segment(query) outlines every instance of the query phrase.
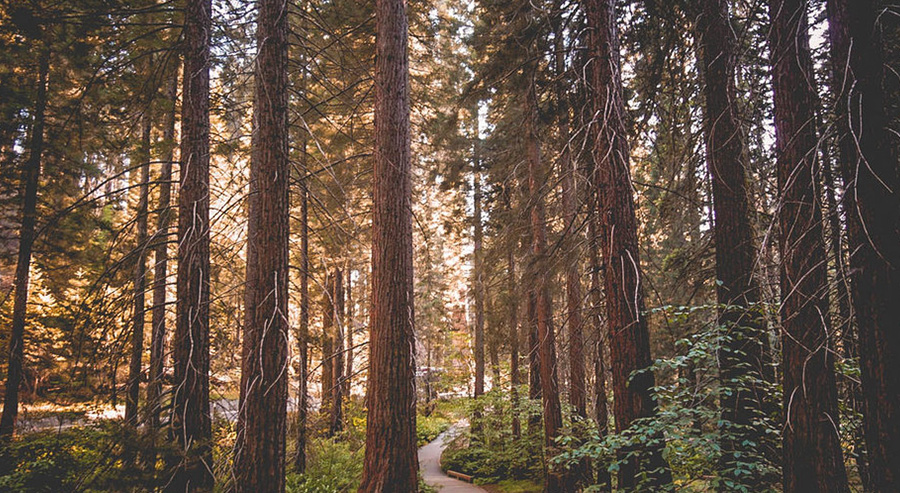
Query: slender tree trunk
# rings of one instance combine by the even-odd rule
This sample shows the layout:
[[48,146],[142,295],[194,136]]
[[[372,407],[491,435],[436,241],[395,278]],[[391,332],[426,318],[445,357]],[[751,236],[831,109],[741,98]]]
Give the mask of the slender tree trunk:
[[10,440],[14,433],[18,414],[19,392],[23,377],[24,339],[30,276],[30,265],[35,232],[37,196],[44,143],[44,132],[49,70],[49,51],[45,48],[40,57],[37,89],[31,133],[29,155],[22,173],[22,180],[24,187],[22,218],[20,229],[18,257],[14,283],[14,302],[9,343],[9,358],[2,416],[0,416],[0,443]]
[[705,107],[705,134],[708,171],[712,178],[715,225],[717,300],[719,307],[718,322],[725,337],[718,356],[721,384],[720,396],[721,406],[720,444],[722,451],[718,472],[730,482],[743,485],[752,490],[768,482],[761,474],[741,474],[748,463],[763,466],[765,459],[762,453],[766,442],[764,426],[759,425],[766,391],[761,385],[766,374],[764,352],[767,345],[764,319],[759,307],[760,291],[753,274],[756,251],[754,246],[746,174],[748,163],[748,152],[736,110],[735,67],[735,34],[731,26],[727,0],[704,0],[698,22],[699,42],[703,67]]
[[861,380],[864,399],[864,426],[871,484],[877,492],[897,491],[900,485],[900,378],[893,367],[900,358],[900,339],[896,335],[897,322],[900,318],[900,304],[896,301],[900,288],[900,181],[897,152],[889,126],[887,87],[889,78],[897,78],[886,67],[886,40],[882,40],[879,19],[885,12],[882,3],[874,0],[828,0],[828,11],[840,144],[840,166],[845,188],[844,203],[847,220],[851,293],[858,333]]
[[209,402],[209,142],[209,83],[211,16],[211,0],[188,0],[186,4],[184,34],[184,64],[181,145],[181,159],[178,226],[177,312],[173,348],[175,383],[171,421],[172,430],[183,456],[167,486],[166,491],[207,490],[212,488],[211,420]]
[[330,393],[331,403],[331,410],[329,431],[332,436],[343,429],[343,392],[344,382],[343,341],[344,309],[344,296],[343,273],[340,268],[336,268],[334,274],[333,291],[332,295],[334,312],[334,325],[332,334],[333,340],[333,379],[333,386]]
[[569,127],[569,105],[564,85],[565,67],[565,53],[561,33],[557,32],[556,41],[555,69],[558,80],[555,87],[559,116],[560,134],[564,140],[563,147],[559,160],[563,207],[566,224],[566,230],[569,237],[565,270],[567,310],[569,381],[569,404],[572,405],[577,415],[583,418],[587,417],[585,374],[584,339],[583,332],[582,301],[583,296],[577,237],[574,233],[576,227],[578,206],[578,196],[575,175],[576,171],[571,158]]
[[783,485],[786,492],[804,491],[837,492],[849,491],[839,442],[837,400],[828,318],[828,293],[820,205],[814,185],[817,136],[814,111],[817,96],[811,82],[814,77],[809,45],[805,0],[770,0],[772,58],[778,182],[781,199],[779,222],[781,237],[781,317],[783,328],[783,381],[786,424],[783,430]]
[[[542,393],[540,369],[539,340],[537,325],[537,310],[536,306],[537,300],[535,291],[533,287],[533,278],[534,272],[529,272],[528,281],[531,283],[527,293],[527,303],[526,312],[528,336],[529,385],[529,400],[534,401],[541,400]],[[541,415],[536,413],[534,414],[529,413],[528,427],[527,430],[530,436],[536,433],[540,430],[541,420]]]
[[512,429],[513,435],[517,440],[521,435],[521,426],[518,411],[519,404],[518,387],[520,383],[519,356],[518,303],[518,292],[516,284],[516,274],[515,249],[511,245],[507,250],[507,261],[508,265],[507,276],[507,286],[509,298],[510,376],[511,399],[513,412],[512,421]]
[[146,265],[148,246],[148,210],[150,145],[152,122],[150,106],[152,101],[148,100],[141,123],[141,136],[135,159],[139,164],[140,179],[139,188],[139,199],[136,212],[136,261],[133,282],[132,345],[127,388],[124,419],[126,424],[134,426],[138,425],[138,408],[144,343],[146,275]]
[[332,394],[335,383],[334,378],[334,340],[333,336],[335,320],[334,285],[335,281],[333,272],[329,272],[326,276],[322,304],[323,324],[321,338],[322,355],[321,370],[321,390],[320,394],[321,404],[320,412],[327,414],[329,425],[332,420]]
[[476,102],[472,111],[473,125],[473,162],[472,166],[473,178],[473,239],[474,247],[473,252],[474,298],[475,314],[474,343],[475,375],[474,397],[478,397],[484,394],[485,365],[484,303],[485,291],[484,287],[482,199],[479,147],[480,147],[479,138],[480,127],[478,119],[478,106]]
[[[589,258],[591,267],[591,318],[593,323],[596,343],[594,369],[594,411],[594,418],[597,424],[599,437],[603,438],[607,436],[609,424],[609,413],[608,396],[606,384],[607,378],[607,369],[604,354],[607,339],[602,318],[602,302],[603,295],[600,280],[601,268],[597,237],[598,225],[597,215],[592,212],[596,210],[596,195],[591,193],[591,214],[589,218],[588,231]],[[611,491],[612,487],[611,476],[605,464],[599,464],[597,468],[597,483],[604,486],[604,491]]]
[[[530,213],[532,241],[531,245],[532,265],[534,272],[535,313],[536,317],[538,354],[545,444],[548,456],[553,456],[556,449],[554,440],[559,434],[562,427],[562,418],[556,369],[556,355],[554,330],[552,324],[552,303],[550,289],[551,273],[547,271],[546,232],[546,217],[542,195],[547,176],[542,163],[538,130],[538,112],[536,90],[533,78],[535,69],[531,68],[527,74],[529,78],[526,96],[526,138],[528,169],[528,186],[531,198],[531,209]],[[566,473],[550,467],[548,471],[544,491],[554,493],[574,490]]]
[[301,181],[300,190],[301,196],[300,229],[300,312],[299,333],[297,338],[299,355],[297,421],[297,447],[294,459],[295,472],[302,473],[306,470],[306,455],[308,408],[308,378],[309,366],[308,359],[309,323],[309,292],[308,288],[309,270],[308,215],[308,170],[307,135],[304,131],[301,147],[301,166],[304,176]]
[[168,248],[169,232],[172,213],[171,206],[171,190],[172,170],[175,145],[175,131],[177,106],[178,72],[179,60],[176,55],[166,90],[165,100],[168,104],[163,131],[163,149],[159,179],[159,193],[156,231],[154,240],[154,255],[153,298],[151,312],[151,338],[149,376],[147,391],[147,403],[148,427],[152,434],[160,427],[159,413],[162,407],[160,399],[164,377],[166,329],[166,301],[168,270]]
[[413,265],[409,112],[408,24],[405,0],[376,0],[375,133],[375,166],[373,175],[372,280],[370,320],[370,357],[366,404],[368,410],[364,470],[359,492],[417,491],[415,384]]
[[353,335],[354,325],[354,312],[352,292],[352,268],[349,263],[346,272],[346,315],[344,319],[344,330],[346,333],[346,348],[345,353],[346,367],[345,374],[342,381],[343,383],[342,392],[345,399],[350,399],[351,385],[351,380],[353,373],[353,360],[354,356],[353,351],[354,339]]
[[[595,116],[601,120],[593,123],[596,193],[599,198],[599,245],[605,260],[605,289],[613,383],[615,423],[618,431],[625,431],[635,419],[655,417],[656,404],[651,392],[654,382],[653,373],[645,372],[632,376],[633,372],[647,368],[651,363],[649,333],[644,305],[636,221],[629,166],[629,147],[626,130],[619,56],[619,43],[614,0],[584,0],[590,32],[590,56],[593,61],[592,80]],[[671,484],[671,473],[662,455],[663,438],[653,441],[620,468],[618,486],[625,489],[637,487],[638,475],[646,475],[644,488],[659,489]]]

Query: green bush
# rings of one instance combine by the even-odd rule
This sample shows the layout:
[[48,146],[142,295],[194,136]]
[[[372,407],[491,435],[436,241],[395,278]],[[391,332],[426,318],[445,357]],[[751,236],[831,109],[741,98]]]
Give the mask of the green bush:
[[418,415],[416,424],[417,430],[417,445],[420,447],[434,440],[437,436],[446,431],[451,427],[451,421],[444,417],[436,415],[426,416]]
[[[441,460],[442,469],[455,471],[474,476],[477,484],[492,484],[505,480],[539,480],[543,477],[542,436],[540,430],[533,434],[527,433],[527,417],[539,411],[540,404],[523,399],[514,407],[508,392],[492,391],[469,404],[470,424],[469,431],[458,436],[446,447]],[[522,435],[517,438],[512,435],[512,419],[514,415],[519,416],[522,423]]]
[[123,491],[137,488],[153,483],[153,472],[141,468],[140,452],[146,444],[144,438],[117,422],[110,422],[98,427],[79,427],[58,431],[47,431],[28,434],[9,443],[0,452],[0,491],[33,492],[83,491]]

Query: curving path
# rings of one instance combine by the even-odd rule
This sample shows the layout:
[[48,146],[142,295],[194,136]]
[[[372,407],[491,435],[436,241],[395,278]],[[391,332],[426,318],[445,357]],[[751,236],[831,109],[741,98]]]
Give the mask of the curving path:
[[431,486],[435,487],[442,493],[487,493],[484,489],[466,482],[448,477],[440,468],[440,457],[446,445],[455,435],[459,430],[458,426],[453,426],[447,431],[440,435],[433,441],[419,449],[418,454],[419,465],[424,481]]

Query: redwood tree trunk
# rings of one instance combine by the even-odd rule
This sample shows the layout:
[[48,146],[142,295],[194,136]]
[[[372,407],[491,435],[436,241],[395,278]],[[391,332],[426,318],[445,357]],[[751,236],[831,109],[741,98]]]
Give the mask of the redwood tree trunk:
[[484,394],[485,366],[484,300],[485,294],[484,286],[482,198],[479,147],[479,134],[478,107],[476,103],[472,111],[473,127],[473,219],[473,263],[475,316],[474,339],[475,376],[474,391],[474,396],[478,397]]
[[331,409],[329,431],[332,435],[342,430],[343,426],[343,389],[344,385],[343,340],[344,297],[343,282],[343,271],[338,267],[334,272],[333,289],[331,297],[333,301],[334,319],[333,330],[330,335],[332,339],[332,366],[333,374],[332,381],[333,385],[330,391]]
[[[526,91],[526,120],[525,124],[528,168],[528,185],[531,201],[530,219],[531,223],[531,252],[534,271],[535,314],[537,330],[537,350],[538,354],[545,444],[548,456],[553,456],[556,449],[554,440],[559,434],[562,427],[562,418],[556,369],[556,357],[554,329],[552,323],[552,302],[550,288],[552,275],[548,270],[546,246],[546,216],[543,196],[547,175],[543,167],[537,126],[538,122],[538,110],[535,84],[533,79],[534,68],[528,74],[529,79]],[[550,466],[543,491],[554,493],[568,491],[572,491],[573,487],[567,474]]]
[[139,163],[139,199],[136,211],[136,263],[134,271],[133,288],[132,340],[124,419],[127,424],[134,426],[138,424],[138,409],[143,351],[145,316],[146,266],[148,243],[148,211],[150,144],[152,124],[150,107],[151,101],[148,100],[141,123],[141,136],[135,159]]
[[248,249],[248,275],[245,298],[247,305],[244,322],[241,391],[238,440],[235,458],[236,490],[248,492],[283,492],[285,488],[285,454],[288,377],[287,369],[289,254],[289,219],[290,213],[287,108],[287,4],[285,0],[258,0],[257,43],[258,52],[255,65],[254,130],[252,143],[251,176],[256,181],[251,186],[251,193],[256,192],[250,212],[249,224],[255,224],[255,234],[248,236],[248,242],[255,246]]
[[345,358],[345,370],[342,382],[342,392],[345,399],[350,399],[351,391],[351,379],[353,375],[353,363],[354,353],[353,349],[354,341],[353,333],[354,325],[354,310],[352,292],[352,266],[348,263],[346,274],[346,288],[344,326],[346,341]]
[[[294,465],[296,472],[301,473],[305,472],[306,466],[307,421],[308,413],[308,364],[309,316],[309,293],[308,289],[309,267],[308,220],[308,174],[303,177],[300,187],[301,199],[300,226],[300,317],[298,335],[297,339],[299,356],[297,414],[297,447],[294,458]],[[307,173],[307,137],[304,132],[301,148],[302,172]]]
[[836,89],[841,171],[845,185],[844,204],[847,220],[851,292],[858,333],[862,388],[864,397],[864,425],[871,483],[876,491],[897,491],[900,484],[900,382],[895,366],[900,357],[900,339],[896,334],[900,311],[897,297],[900,292],[900,188],[897,151],[888,127],[886,80],[897,76],[887,71],[884,42],[877,21],[884,12],[882,3],[874,0],[828,0],[828,10],[833,68],[833,84]]
[[[583,295],[581,281],[581,275],[576,228],[578,205],[577,183],[575,177],[576,170],[572,160],[569,142],[569,104],[564,85],[565,79],[565,54],[561,32],[556,32],[556,42],[555,69],[558,80],[555,88],[558,105],[560,134],[564,140],[563,147],[559,160],[561,189],[566,228],[565,233],[568,237],[565,275],[566,285],[567,314],[566,321],[568,332],[569,403],[581,418],[587,418],[582,303]],[[561,30],[557,25],[557,31]]]
[[802,0],[771,0],[769,5],[772,24],[771,41],[778,184],[781,197],[779,220],[781,239],[781,307],[785,425],[783,429],[783,485],[786,492],[810,491],[831,492],[849,492],[837,427],[839,421],[828,312],[828,292],[820,206],[814,185],[817,136],[814,111],[816,96],[812,81],[814,77],[808,37],[806,2]]
[[37,194],[41,168],[41,160],[44,144],[44,132],[49,66],[49,51],[45,49],[40,58],[37,91],[34,110],[29,155],[22,173],[22,180],[24,187],[22,218],[19,237],[19,249],[14,284],[14,302],[9,343],[9,360],[2,415],[0,419],[0,442],[7,441],[13,436],[18,413],[19,391],[23,376],[24,342],[24,333],[26,321],[31,257],[35,233]]
[[184,62],[178,231],[177,312],[173,348],[175,383],[171,420],[171,428],[182,454],[181,460],[167,486],[167,491],[203,490],[212,488],[211,420],[209,402],[209,192],[209,83],[211,16],[211,0],[188,0],[186,4],[184,34]]
[[148,428],[152,432],[160,428],[159,415],[161,408],[160,398],[164,378],[166,327],[166,301],[168,270],[168,246],[171,215],[171,186],[175,141],[176,107],[179,58],[175,55],[172,69],[166,90],[165,100],[168,105],[163,130],[163,150],[159,180],[159,189],[157,221],[154,243],[154,256],[153,297],[151,311],[151,339],[149,373],[149,380],[147,388],[147,402]]
[[705,106],[705,132],[707,163],[712,182],[715,225],[717,300],[719,307],[718,322],[725,337],[718,356],[721,383],[720,398],[721,411],[720,442],[722,453],[719,468],[721,476],[752,489],[759,488],[765,479],[760,474],[742,475],[740,469],[749,463],[760,465],[765,461],[762,452],[766,439],[763,426],[759,425],[765,397],[765,389],[760,387],[765,374],[764,349],[767,345],[764,320],[759,307],[760,293],[753,272],[756,252],[754,246],[746,176],[748,153],[735,106],[735,36],[730,21],[727,0],[704,0],[698,22],[699,43],[702,54]]
[[331,422],[332,406],[333,402],[331,398],[334,385],[334,342],[332,334],[334,330],[335,319],[334,296],[334,273],[327,272],[322,300],[322,311],[323,321],[321,337],[321,375],[320,382],[321,388],[320,395],[321,403],[320,412],[327,414],[329,423]]
[[509,298],[509,325],[510,359],[510,379],[511,399],[513,412],[512,421],[512,430],[514,438],[519,438],[521,434],[521,426],[518,411],[519,403],[518,386],[520,382],[519,359],[518,300],[516,285],[515,263],[515,249],[511,245],[507,250],[507,260],[508,264],[507,277],[507,286]]
[[[625,431],[635,419],[655,417],[656,403],[651,394],[654,378],[652,373],[644,372],[632,377],[632,372],[647,368],[651,363],[649,333],[644,304],[635,212],[629,165],[629,147],[626,131],[619,56],[619,43],[614,0],[584,0],[590,32],[589,53],[593,61],[592,80],[595,115],[600,121],[593,123],[596,193],[599,199],[599,244],[605,263],[605,287],[614,399],[614,414],[617,430]],[[660,436],[658,441],[643,448],[635,458],[622,465],[619,471],[619,488],[635,488],[639,474],[647,476],[644,488],[659,489],[671,483],[671,471],[662,456],[662,440]]]
[[405,0],[376,0],[376,62],[374,78],[375,90],[375,163],[373,175],[372,279],[370,319],[370,355],[366,404],[368,409],[364,469],[359,492],[417,491],[417,481],[414,337],[414,312],[410,145],[409,110],[408,24]]

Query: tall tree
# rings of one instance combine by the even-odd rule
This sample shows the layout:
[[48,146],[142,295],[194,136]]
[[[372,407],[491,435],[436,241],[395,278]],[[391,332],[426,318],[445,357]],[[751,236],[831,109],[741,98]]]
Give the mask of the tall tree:
[[[563,427],[557,376],[556,345],[552,318],[551,275],[548,271],[546,240],[546,215],[543,197],[544,186],[547,182],[547,174],[541,159],[541,151],[538,133],[538,105],[534,78],[535,68],[533,62],[527,72],[527,82],[525,108],[526,151],[528,166],[528,187],[531,197],[530,217],[531,227],[531,256],[532,266],[535,270],[534,277],[535,314],[537,331],[537,350],[538,354],[545,444],[550,455],[556,450],[555,439]],[[560,492],[571,491],[573,487],[567,473],[551,468],[548,472],[544,492]]]
[[239,491],[284,491],[285,457],[285,434],[287,426],[287,369],[288,311],[287,307],[290,215],[287,108],[288,104],[287,51],[287,19],[288,3],[284,0],[259,0],[256,36],[257,50],[254,78],[254,126],[251,161],[251,195],[255,192],[250,209],[249,223],[256,225],[256,233],[247,237],[253,248],[248,248],[248,275],[245,299],[249,308],[245,311],[240,411],[235,460],[236,486]]
[[776,130],[777,172],[780,200],[781,306],[785,424],[783,435],[783,486],[787,492],[801,491],[842,492],[849,491],[837,427],[839,421],[833,361],[829,328],[826,262],[822,233],[821,210],[814,183],[817,140],[814,110],[816,99],[813,68],[808,37],[807,4],[805,0],[771,0],[769,4],[775,123]]
[[306,455],[308,403],[308,364],[309,316],[309,298],[308,281],[309,277],[308,206],[308,164],[307,141],[308,135],[304,129],[301,141],[301,171],[305,174],[301,181],[300,188],[301,197],[299,226],[300,242],[300,317],[297,337],[299,360],[297,410],[297,447],[294,458],[294,467],[296,471],[302,473],[306,468]]
[[566,324],[568,331],[569,404],[573,406],[577,415],[583,418],[587,418],[582,301],[583,297],[577,239],[578,197],[575,162],[571,157],[569,118],[569,103],[565,85],[566,77],[565,52],[561,27],[556,26],[555,41],[556,54],[554,58],[557,81],[555,85],[560,136],[563,141],[563,146],[559,158],[559,168],[562,199],[568,239],[565,274],[566,286],[566,305],[567,309]]
[[134,425],[138,424],[138,408],[143,357],[145,317],[146,313],[145,299],[146,289],[146,264],[148,248],[148,212],[150,169],[150,151],[152,123],[151,109],[152,99],[148,97],[141,120],[140,138],[134,160],[138,163],[139,181],[139,198],[135,213],[136,230],[135,265],[133,279],[132,340],[124,419],[127,424]]
[[[651,393],[655,378],[651,372],[643,372],[632,376],[633,372],[648,368],[651,363],[649,333],[644,304],[635,212],[629,165],[629,145],[626,129],[615,0],[583,0],[590,32],[589,55],[593,65],[591,83],[595,117],[600,120],[592,124],[595,191],[599,200],[598,209],[599,221],[598,236],[605,267],[604,286],[613,382],[614,416],[617,430],[624,431],[637,419],[654,417],[656,413],[656,403]],[[648,483],[644,488],[661,488],[672,483],[671,473],[662,455],[662,441],[661,437],[648,444],[636,460],[630,460],[620,468],[618,478],[619,488],[636,488],[639,475],[645,475]]]
[[22,217],[19,234],[18,258],[15,273],[13,314],[9,342],[9,359],[2,415],[0,415],[0,441],[9,440],[14,434],[18,412],[19,392],[23,377],[24,342],[32,251],[35,235],[37,196],[44,145],[44,133],[47,99],[50,53],[48,48],[44,48],[39,58],[36,96],[35,98],[28,157],[22,170],[23,196]]
[[473,144],[472,170],[473,178],[473,255],[474,297],[475,312],[474,345],[475,373],[474,396],[478,397],[484,394],[485,365],[485,297],[483,249],[482,188],[480,154],[480,128],[478,110],[478,104],[476,101],[471,111],[473,131],[472,140]]
[[209,247],[209,195],[210,124],[209,113],[210,78],[211,0],[188,0],[186,4],[184,30],[184,63],[180,167],[176,325],[173,340],[173,354],[175,381],[171,420],[171,428],[183,455],[167,485],[167,491],[210,490],[214,480],[212,473],[211,422],[209,399],[209,280],[210,270]]
[[887,110],[887,77],[896,77],[886,64],[885,43],[879,24],[885,3],[877,1],[828,0],[827,4],[836,108],[840,155],[840,166],[845,188],[843,203],[846,215],[850,261],[851,294],[858,330],[861,376],[864,398],[864,425],[871,480],[877,491],[893,491],[900,488],[900,423],[896,418],[900,409],[900,378],[892,368],[900,356],[900,343],[895,333],[900,311],[897,295],[900,290],[900,199],[900,177],[898,173],[898,156]]
[[256,224],[255,233],[247,238],[254,247],[248,249],[248,274],[245,299],[249,308],[245,314],[238,442],[236,446],[235,466],[237,490],[249,492],[283,492],[285,488],[285,457],[288,375],[287,369],[289,254],[289,221],[290,213],[287,109],[288,104],[287,49],[287,18],[288,4],[286,0],[259,0],[256,38],[258,51],[255,64],[254,123],[251,162],[251,195],[255,193],[250,210],[249,224]]
[[375,0],[376,29],[375,98],[375,165],[373,175],[373,204],[369,374],[366,402],[368,412],[364,469],[359,492],[417,491],[414,335],[414,311],[410,141],[409,118],[410,107],[409,92],[408,26],[405,0]]
[[764,374],[765,327],[759,305],[760,297],[759,286],[753,274],[755,255],[746,175],[749,155],[737,113],[735,81],[736,60],[734,31],[731,25],[728,0],[703,0],[697,28],[701,53],[699,57],[703,67],[705,107],[705,139],[708,170],[712,180],[716,266],[718,322],[724,332],[723,345],[719,352],[721,417],[720,438],[722,453],[720,471],[728,480],[723,486],[737,481],[751,489],[758,488],[763,478],[761,474],[741,474],[747,463],[762,461],[760,451],[766,439],[761,416],[765,389],[760,388]]
[[331,294],[333,313],[333,326],[330,335],[333,351],[331,355],[333,372],[332,381],[333,385],[328,394],[331,401],[331,411],[329,429],[330,434],[335,434],[343,429],[343,414],[344,360],[343,338],[344,316],[344,295],[343,272],[341,268],[335,268]]
[[171,191],[172,169],[175,146],[175,131],[177,112],[178,71],[180,59],[177,55],[173,55],[170,61],[171,68],[169,74],[164,98],[167,105],[162,137],[163,149],[161,159],[161,166],[158,181],[159,189],[157,207],[157,222],[153,242],[154,255],[153,294],[151,313],[151,339],[149,373],[149,380],[147,388],[147,400],[148,428],[152,432],[158,429],[165,361],[166,321],[166,304],[168,281],[168,256],[169,232],[172,213],[171,206]]

